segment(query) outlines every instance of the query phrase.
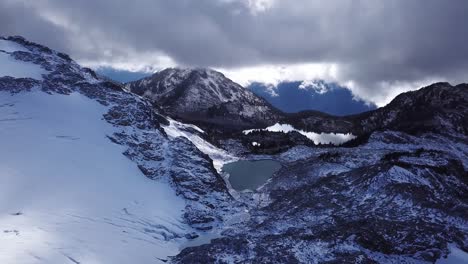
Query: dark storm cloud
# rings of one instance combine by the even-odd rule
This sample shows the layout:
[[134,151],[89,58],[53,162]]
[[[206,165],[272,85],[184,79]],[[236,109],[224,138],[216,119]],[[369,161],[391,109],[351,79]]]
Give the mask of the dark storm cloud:
[[[97,1],[93,0],[73,1],[39,1],[26,4],[17,4],[18,1],[10,1],[11,9],[5,8],[4,12],[16,14],[10,16],[10,29],[6,32],[16,32],[11,29],[17,29],[18,33],[37,39],[43,40],[51,36],[50,27],[57,27],[62,26],[63,30],[68,31],[64,45],[60,49],[69,52],[77,58],[92,59],[102,57],[106,59],[106,52],[116,56],[126,56],[125,52],[136,50],[140,52],[162,52],[168,55],[179,63],[187,65],[209,66],[232,65],[239,64],[241,60],[240,55],[246,59],[252,57],[254,50],[250,51],[246,49],[248,46],[241,44],[241,39],[225,30],[231,28],[241,34],[242,28],[234,29],[241,22],[231,13],[232,9],[242,9],[247,12],[246,6],[236,3],[220,2],[204,0],[194,1],[159,1],[151,0],[135,1],[113,0]],[[31,30],[25,27],[30,19],[40,23],[31,25]],[[38,25],[43,26],[42,36],[36,32]],[[62,25],[55,25],[41,17],[55,21]],[[20,21],[24,13],[28,13],[25,21]],[[47,40],[44,44],[58,45]],[[28,15],[35,13],[36,17]]]
[[32,8],[26,4],[21,2],[15,2],[7,0],[0,0],[0,35],[8,36],[9,35],[23,35],[36,41],[50,46],[50,47],[59,49],[68,50],[64,41],[66,39],[67,33],[65,29],[55,26],[38,15],[38,11]]
[[[430,78],[442,78],[456,82],[467,81],[468,73],[468,19],[466,15],[468,1],[462,0],[441,1],[437,0],[402,0],[386,1],[364,0],[325,1],[301,0],[282,1],[240,0],[142,0],[138,1],[116,0],[83,0],[79,1],[49,0],[26,1],[0,0],[0,30],[7,34],[20,34],[55,48],[69,53],[75,58],[82,61],[109,62],[143,54],[165,54],[181,65],[231,68],[262,64],[331,63],[339,66],[341,79],[353,81],[361,86],[360,95],[381,93],[382,83],[411,83]],[[272,2],[265,10],[252,10],[251,5],[257,2]],[[142,64],[147,63],[142,55]]]

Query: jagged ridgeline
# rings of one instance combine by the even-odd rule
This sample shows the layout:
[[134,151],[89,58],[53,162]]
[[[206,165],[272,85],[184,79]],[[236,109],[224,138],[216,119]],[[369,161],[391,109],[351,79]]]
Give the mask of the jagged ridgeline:
[[156,73],[153,75],[125,85],[127,89],[135,93],[146,97],[159,106],[167,113],[175,117],[181,118],[187,121],[206,123],[233,129],[242,129],[253,126],[266,125],[279,118],[281,114],[279,110],[276,109],[263,99],[257,96],[252,92],[227,78],[222,73],[208,69],[189,69],[169,68]]

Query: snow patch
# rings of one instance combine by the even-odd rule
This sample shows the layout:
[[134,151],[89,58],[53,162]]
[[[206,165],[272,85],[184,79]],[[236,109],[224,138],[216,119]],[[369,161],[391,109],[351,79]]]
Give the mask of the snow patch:
[[430,187],[432,187],[431,186],[430,182],[423,177],[418,177],[418,176],[403,168],[398,166],[392,166],[388,172],[389,176],[390,175],[389,179],[395,182],[399,183],[403,183],[420,185],[424,185]]
[[167,126],[162,126],[167,135],[173,138],[180,137],[186,138],[190,141],[202,152],[206,154],[213,160],[213,164],[216,170],[220,173],[224,164],[236,161],[239,159],[237,157],[233,156],[226,151],[216,147],[199,136],[191,131],[189,130],[193,129],[201,133],[204,133],[204,131],[196,126],[190,124],[186,124],[176,121],[172,119],[168,118],[170,124]]
[[468,263],[468,253],[460,249],[453,244],[450,244],[449,246],[450,254],[446,257],[448,258],[443,258],[440,259],[435,263],[440,264],[455,264]]
[[12,96],[4,91],[0,93],[0,171],[0,263],[153,263],[179,252],[180,244],[184,242],[183,236],[190,228],[184,224],[182,217],[185,203],[166,182],[147,179],[140,171],[137,166],[123,155],[124,147],[111,142],[106,136],[115,133],[115,128],[101,118],[108,108],[80,94],[62,95],[50,95],[37,91],[22,93]]
[[303,90],[309,89],[313,90],[318,94],[324,94],[328,92],[328,88],[323,82],[313,81],[304,81],[299,85],[299,89],[305,89]]
[[273,125],[264,129],[252,129],[243,131],[244,134],[248,134],[255,131],[261,131],[280,132],[287,133],[295,131],[305,136],[311,140],[316,144],[328,144],[339,145],[357,137],[350,133],[346,134],[338,133],[319,133],[321,134],[296,129],[292,126],[288,124],[283,124],[277,123]]
[[0,77],[7,76],[18,78],[31,78],[35,79],[42,80],[42,74],[46,74],[46,71],[38,65],[32,63],[16,60],[8,54],[0,51]]
[[11,53],[11,52],[20,51],[24,51],[26,52],[29,51],[17,43],[12,41],[1,39],[0,40],[0,50]]

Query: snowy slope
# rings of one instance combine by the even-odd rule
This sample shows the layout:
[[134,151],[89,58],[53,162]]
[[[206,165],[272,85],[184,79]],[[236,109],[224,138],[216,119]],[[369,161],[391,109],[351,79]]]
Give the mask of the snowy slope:
[[9,76],[19,78],[25,78],[42,79],[42,74],[46,73],[46,71],[38,65],[29,62],[19,61],[14,58],[11,54],[14,52],[28,52],[25,48],[18,44],[14,42],[0,39],[0,76]]
[[[22,70],[20,75],[2,71],[0,78],[0,263],[161,263],[177,253],[186,245],[192,243],[207,230],[215,230],[236,208],[230,205],[231,197],[221,177],[215,171],[212,161],[187,139],[167,137],[159,123],[160,119],[149,101],[124,90],[122,86],[100,78],[92,71],[81,67],[66,55],[19,37],[0,38],[0,55],[8,57],[9,63]],[[24,65],[28,65],[36,70],[25,69]],[[6,64],[1,60],[0,70]]]
[[[195,69],[173,68],[169,68],[135,82],[127,83],[126,88],[136,93],[150,98],[157,103],[170,104],[181,111],[190,111],[204,109],[223,103],[241,100],[246,104],[260,104],[264,102],[256,96],[250,91],[233,82],[227,78],[221,73],[210,69],[203,69],[201,68]],[[176,99],[177,103],[167,100],[169,99]]]
[[0,237],[0,263],[64,263],[76,261],[82,263],[146,263],[177,253],[180,238],[188,227],[182,223],[182,212],[185,205],[183,199],[176,196],[175,192],[165,181],[153,181],[143,176],[135,164],[122,155],[123,148],[107,139],[105,135],[114,133],[114,128],[101,118],[107,109],[96,102],[77,93],[69,95],[51,95],[41,92],[33,92],[12,96],[8,93],[0,92],[0,175],[0,225],[3,233]]
[[224,150],[216,147],[199,136],[197,133],[203,133],[205,132],[196,126],[179,122],[169,118],[168,117],[169,125],[163,127],[164,131],[172,138],[182,137],[186,138],[190,141],[201,151],[209,156],[213,160],[213,164],[217,171],[220,172],[223,165],[227,163],[236,161],[238,158]]
[[4,39],[0,39],[0,50],[6,53],[12,53],[10,52],[20,51],[27,52],[27,49],[15,42]]

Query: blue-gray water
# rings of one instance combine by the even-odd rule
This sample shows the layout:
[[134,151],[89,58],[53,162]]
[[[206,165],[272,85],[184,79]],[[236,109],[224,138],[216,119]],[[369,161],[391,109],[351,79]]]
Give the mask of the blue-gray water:
[[262,185],[277,171],[281,168],[281,164],[279,162],[272,160],[260,160],[254,161],[242,160],[227,164],[222,167],[222,170],[226,172],[230,175],[229,180],[232,187],[236,190],[240,191],[248,189],[253,191]]

